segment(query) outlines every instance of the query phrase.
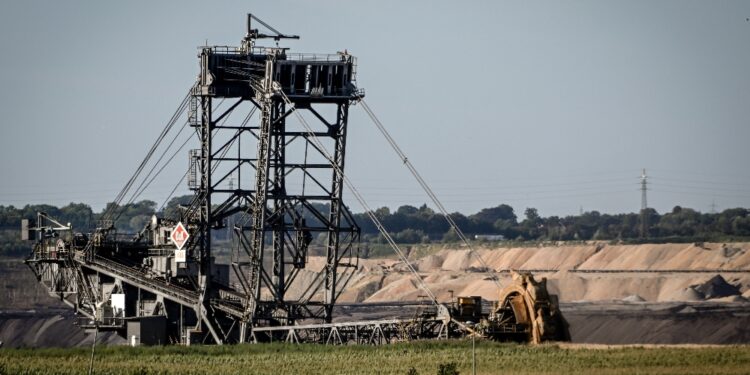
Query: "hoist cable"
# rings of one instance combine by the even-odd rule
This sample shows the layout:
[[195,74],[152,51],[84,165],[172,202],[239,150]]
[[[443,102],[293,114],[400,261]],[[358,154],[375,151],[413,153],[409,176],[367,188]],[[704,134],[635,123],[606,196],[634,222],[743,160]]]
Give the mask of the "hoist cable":
[[386,240],[389,245],[397,254],[415,277],[419,285],[428,295],[430,299],[435,305],[439,304],[433,292],[427,286],[423,279],[409,261],[406,256],[388,232],[355,186],[343,172],[321,142],[311,127],[286,95],[282,90],[276,91],[284,100],[288,105],[292,107],[294,113],[300,121],[308,134],[308,138],[312,140],[321,153],[331,164],[336,174],[341,177],[344,183],[349,189],[360,204],[364,208],[367,215]]
[[381,133],[386,139],[401,160],[422,188],[439,210],[459,238],[468,248],[470,252],[480,263],[488,275],[494,282],[498,288],[502,288],[498,278],[491,270],[492,270],[477,251],[474,249],[461,229],[460,229],[437,196],[408,159],[405,154],[395,141],[390,134],[364,100],[360,99],[362,107]]
[[115,199],[102,216],[103,220],[111,220],[118,209],[119,205],[128,193],[138,178],[158,147],[172,128],[178,119],[188,106],[190,95],[192,91],[192,86],[174,113],[155,141],[142,161],[136,170],[117,196]]

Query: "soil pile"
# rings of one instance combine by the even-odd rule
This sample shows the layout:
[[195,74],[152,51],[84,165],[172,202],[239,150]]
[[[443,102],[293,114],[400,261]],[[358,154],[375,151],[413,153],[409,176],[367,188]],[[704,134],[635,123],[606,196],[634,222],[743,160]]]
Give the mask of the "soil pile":
[[[587,245],[477,249],[483,259],[504,285],[509,278],[508,270],[530,270],[538,277],[547,277],[550,291],[558,295],[562,301],[601,301],[622,300],[634,295],[648,302],[671,301],[695,301],[750,293],[750,272],[736,272],[750,270],[750,243],[724,244],[669,244],[609,245],[592,243]],[[497,299],[497,287],[488,279],[480,261],[466,249],[440,249],[434,253],[411,261],[433,293],[441,300],[448,300],[451,295],[479,295],[488,300]],[[404,263],[391,260],[368,259],[359,271],[358,283],[351,283],[349,289],[362,287],[367,290],[346,293],[349,302],[373,302],[413,300],[426,293],[420,290]],[[722,279],[708,280],[705,273],[693,272],[697,270],[714,270]],[[372,291],[376,284],[380,285],[379,291]],[[724,280],[724,276],[731,277],[731,283]]]
[[636,294],[632,295],[631,295],[622,299],[623,302],[643,302],[646,300]]
[[750,307],[747,303],[731,305],[725,303],[717,304],[700,302],[689,305],[683,304],[671,305],[667,304],[647,305],[632,309],[609,305],[600,306],[592,305],[586,307],[562,306],[562,313],[569,326],[572,341],[581,343],[620,344],[747,344],[750,340],[750,316],[747,312]]
[[695,287],[695,290],[703,294],[707,299],[716,298],[720,298],[741,295],[739,288],[726,282],[726,280],[720,275],[716,275],[704,283]]
[[705,299],[705,297],[702,293],[697,291],[694,287],[688,287],[675,292],[666,300],[673,301],[701,301]]
[[[750,328],[738,329],[750,326],[750,271],[750,243],[712,244],[609,245],[593,243],[571,246],[485,248],[477,250],[503,286],[510,282],[509,270],[531,270],[537,279],[546,278],[549,292],[557,295],[562,303],[581,302],[610,305],[608,312],[568,310],[564,312],[576,341],[609,343],[692,342],[750,342]],[[87,345],[88,335],[72,324],[72,312],[58,313],[8,315],[7,311],[29,310],[50,311],[63,307],[61,303],[48,295],[21,262],[0,263],[0,313],[0,339],[7,346]],[[437,249],[411,261],[423,281],[440,302],[449,302],[454,296],[479,296],[488,301],[497,300],[499,289],[483,269],[481,262],[466,249]],[[424,299],[425,294],[404,262],[395,259],[361,259],[358,267],[340,298],[339,303],[410,301]],[[682,315],[676,310],[661,314],[619,314],[627,306],[641,308],[654,303],[665,305],[682,304]],[[305,287],[315,281],[325,262],[324,257],[309,256],[306,268],[297,276]],[[732,307],[740,306],[739,312],[704,311],[697,308],[706,304]],[[291,298],[301,296],[304,291],[292,288],[287,294]],[[699,334],[708,338],[703,341],[698,340]]]
[[[74,318],[72,311],[65,310],[57,311],[52,310],[43,312],[28,311],[16,312],[0,312],[0,339],[3,343],[3,347],[59,347],[90,346],[94,338],[94,334],[81,329],[73,324]],[[97,339],[97,344],[120,345],[127,343],[125,339],[118,336],[112,332],[99,332]]]

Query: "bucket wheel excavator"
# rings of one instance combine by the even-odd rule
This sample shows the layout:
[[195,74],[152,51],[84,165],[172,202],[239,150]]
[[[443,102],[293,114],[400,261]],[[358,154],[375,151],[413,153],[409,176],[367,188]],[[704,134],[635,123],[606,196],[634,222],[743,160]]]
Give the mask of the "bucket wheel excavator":
[[511,282],[500,289],[497,301],[493,303],[489,312],[483,309],[481,296],[465,296],[457,297],[450,309],[451,320],[459,327],[468,334],[484,337],[496,341],[511,341],[537,344],[549,341],[570,341],[567,325],[558,307],[558,298],[547,291],[546,278],[536,281],[530,272],[512,272]]
[[[296,35],[285,35],[248,13],[246,35],[239,47],[201,46],[198,79],[127,184],[106,209],[92,233],[81,234],[44,213],[39,213],[35,227],[28,218],[22,221],[22,239],[37,241],[26,263],[49,292],[76,309],[80,328],[118,332],[133,345],[190,344],[222,344],[270,341],[373,344],[416,339],[481,335],[495,340],[537,343],[567,339],[567,330],[557,306],[557,298],[548,294],[545,278],[538,282],[529,273],[513,273],[512,284],[502,287],[489,266],[475,253],[482,266],[502,292],[489,313],[482,310],[482,297],[461,297],[450,307],[439,302],[388,231],[344,173],[349,107],[359,103],[460,239],[473,252],[470,241],[372,111],[356,81],[356,58],[345,51],[334,54],[292,54],[288,48],[255,45],[261,39],[298,39]],[[402,259],[434,304],[416,319],[334,322],[334,306],[359,266],[360,228],[342,197],[346,186],[396,254]],[[164,217],[153,216],[137,234],[117,233],[116,222],[190,139],[164,163],[160,162],[183,131],[174,126],[186,114],[183,128],[194,127],[201,148],[189,150],[189,167],[168,198],[185,181],[194,194],[189,204]],[[325,263],[321,268],[312,268],[308,261],[312,239],[319,238],[316,249]],[[222,250],[230,264],[219,264],[215,255]],[[269,30],[269,35],[252,26],[258,24]],[[312,125],[300,114],[303,110],[312,121]],[[225,100],[234,104],[220,108]]]
[[530,272],[513,272],[512,273],[512,282],[500,291],[499,298],[482,327],[488,337],[499,340],[509,340],[522,342],[539,343],[546,341],[569,341],[567,326],[560,312],[557,295],[551,295],[547,289],[546,277],[537,282]]

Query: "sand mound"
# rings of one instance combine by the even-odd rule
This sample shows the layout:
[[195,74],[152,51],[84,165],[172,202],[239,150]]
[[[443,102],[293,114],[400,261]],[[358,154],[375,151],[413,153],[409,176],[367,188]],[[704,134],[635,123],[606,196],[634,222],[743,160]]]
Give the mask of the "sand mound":
[[365,300],[365,302],[374,302],[398,300],[397,296],[402,297],[399,299],[408,300],[416,300],[418,296],[419,291],[414,282],[410,277],[405,277],[398,280],[388,283],[384,281],[385,286]]
[[737,287],[730,284],[720,275],[716,275],[700,285],[695,287],[696,291],[702,293],[707,299],[718,298],[740,295],[740,291]]
[[499,297],[499,291],[494,281],[488,278],[484,278],[482,279],[476,280],[466,285],[465,289],[458,291],[458,295],[476,295],[483,296],[484,299],[489,300],[497,300]]
[[646,300],[636,294],[634,294],[621,299],[624,302],[643,302]]
[[738,254],[742,255],[746,251],[738,247],[729,247],[725,245],[722,248],[723,255],[728,258],[733,257]]
[[690,287],[677,291],[667,298],[668,301],[701,301],[705,299],[704,295],[700,292],[696,291],[693,287]]
[[694,314],[698,312],[698,310],[692,306],[684,306],[684,307],[678,310],[677,313],[680,314]]
[[[561,301],[626,301],[639,302],[634,296],[649,302],[672,301],[700,301],[742,294],[750,300],[750,274],[730,271],[750,269],[750,243],[735,243],[610,245],[592,244],[477,249],[488,266],[495,271],[515,269],[533,270],[537,277],[547,277],[550,292],[559,296]],[[442,301],[447,301],[451,295],[477,295],[489,300],[497,299],[498,289],[487,277],[480,261],[464,248],[443,248],[432,254],[411,261],[432,292]],[[376,258],[360,260],[360,266],[339,302],[414,300],[426,293],[417,287],[406,264],[396,259]],[[710,279],[713,274],[682,272],[686,270],[703,270],[714,268],[724,279]],[[324,257],[310,257],[309,270],[319,270],[324,263]],[[637,271],[609,273],[578,272],[582,270],[593,271],[604,270]],[[498,272],[502,285],[506,285],[509,274]],[[311,275],[302,275],[305,282],[312,281]],[[296,291],[290,291],[289,296],[295,296]],[[637,272],[645,270],[666,272]]]
[[475,259],[473,258],[468,250],[453,250],[442,253],[445,259],[442,265],[442,270],[457,271],[464,270],[470,266]]
[[591,245],[589,246],[572,246],[550,247],[544,247],[536,249],[526,249],[524,256],[526,260],[519,268],[525,269],[546,270],[564,270],[573,269],[597,252],[597,246]]
[[[750,268],[750,244],[746,243],[723,244],[715,243],[689,244],[604,245],[598,242],[583,245],[501,248],[477,250],[489,267],[498,270],[518,269],[535,270],[569,270],[573,269],[604,270],[679,270],[712,269],[741,270]],[[442,249],[432,258],[428,257],[421,259],[425,264],[425,270],[464,270],[470,267],[479,267],[481,263],[464,248]]]
[[750,269],[750,252],[744,251],[748,244],[734,244],[733,248],[740,249],[731,251],[731,257],[726,257],[727,253],[720,244],[704,243],[706,244],[666,244],[656,245],[652,244],[636,245],[625,245],[607,246],[581,263],[580,269],[621,270],[677,270],[700,269]]
[[423,258],[419,259],[414,265],[417,270],[421,272],[428,272],[440,270],[444,261],[443,257],[437,254],[433,254]]

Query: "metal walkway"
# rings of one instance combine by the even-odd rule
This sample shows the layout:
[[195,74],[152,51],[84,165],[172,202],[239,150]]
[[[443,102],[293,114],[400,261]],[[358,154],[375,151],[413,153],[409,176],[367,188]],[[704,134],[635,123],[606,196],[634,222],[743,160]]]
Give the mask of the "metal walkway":
[[96,255],[93,260],[88,262],[76,259],[82,266],[113,277],[121,279],[130,284],[158,295],[162,295],[166,298],[170,299],[181,304],[193,307],[198,303],[199,293],[157,279],[149,278],[146,273],[134,268],[128,267],[118,263]]
[[394,319],[320,324],[289,326],[263,327],[254,327],[252,331],[253,342],[265,342],[282,341],[290,343],[316,343],[330,345],[363,344],[368,345],[378,345],[411,340],[433,338],[446,338],[451,337],[451,333],[455,328],[450,319],[436,318],[416,319]]

